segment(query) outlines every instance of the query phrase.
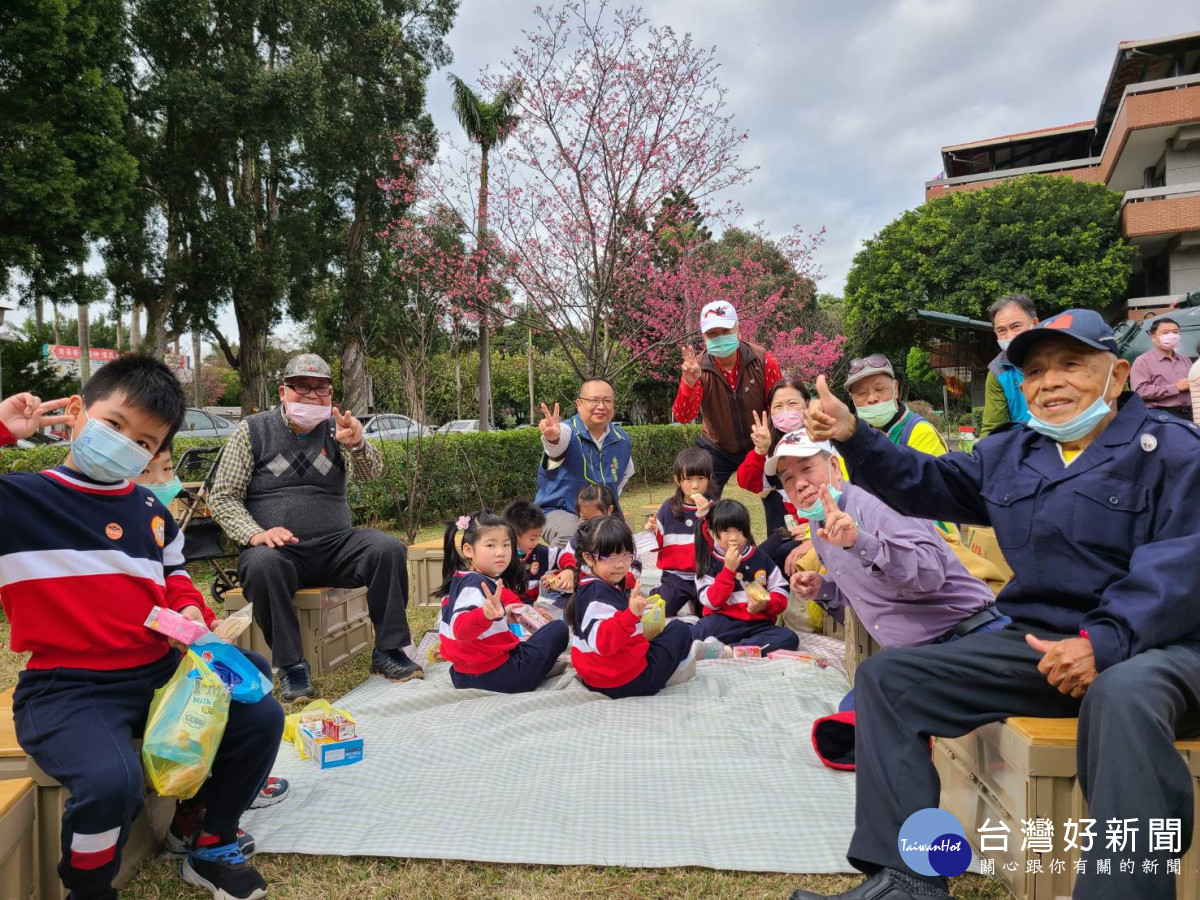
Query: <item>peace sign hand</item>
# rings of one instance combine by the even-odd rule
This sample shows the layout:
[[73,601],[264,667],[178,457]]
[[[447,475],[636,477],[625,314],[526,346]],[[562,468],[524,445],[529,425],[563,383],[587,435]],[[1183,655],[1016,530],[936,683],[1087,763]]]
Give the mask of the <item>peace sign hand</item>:
[[811,399],[805,412],[805,426],[810,440],[817,441],[835,440],[840,441],[848,440],[852,436],[857,425],[857,419],[845,404],[834,396],[830,390],[825,375],[820,375],[816,384],[818,397]]
[[682,351],[683,357],[682,374],[684,382],[690,387],[694,387],[701,377],[701,369],[700,358],[691,346],[685,345]]
[[648,603],[648,598],[641,594],[641,580],[635,582],[628,601],[628,608],[636,617],[641,618],[645,611]]
[[506,613],[502,597],[503,589],[498,585],[494,593],[488,581],[484,580],[482,590],[485,598],[482,608],[486,617],[493,622],[505,617]]
[[363,428],[361,422],[353,416],[351,411],[347,410],[344,414],[339,412],[338,407],[332,409],[335,426],[335,439],[340,443],[355,449],[363,442]]
[[540,421],[538,426],[545,441],[550,444],[557,444],[561,437],[560,406],[556,403],[552,413],[545,403],[541,403],[540,406],[544,416]]
[[769,454],[772,438],[769,423],[769,414],[765,411],[761,414],[757,411],[752,411],[753,421],[751,428],[751,436],[755,450],[761,457]]
[[38,397],[28,393],[18,393],[0,402],[0,423],[6,427],[16,440],[27,438],[42,427],[57,424],[74,424],[74,417],[66,414],[58,415],[47,415],[53,410],[63,408],[68,404],[70,398],[63,398],[42,402]]
[[818,529],[818,535],[836,546],[848,549],[853,547],[857,540],[858,534],[858,527],[852,518],[846,513],[839,509],[827,486],[821,488],[820,494],[826,517],[824,526]]

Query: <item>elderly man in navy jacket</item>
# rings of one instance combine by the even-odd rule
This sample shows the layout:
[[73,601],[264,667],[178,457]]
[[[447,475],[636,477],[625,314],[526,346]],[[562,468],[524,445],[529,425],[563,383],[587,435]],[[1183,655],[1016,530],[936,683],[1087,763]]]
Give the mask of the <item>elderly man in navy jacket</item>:
[[[952,643],[885,652],[864,662],[857,674],[857,826],[847,856],[869,879],[838,898],[882,900],[948,896],[945,878],[920,876],[904,865],[898,849],[898,830],[911,814],[939,803],[939,781],[929,754],[929,736],[955,737],[1008,716],[1079,717],[1076,773],[1097,831],[1073,891],[1076,898],[1173,898],[1176,890],[1167,860],[1183,857],[1192,835],[1192,778],[1173,740],[1200,733],[1200,430],[1168,413],[1149,410],[1138,396],[1122,392],[1130,364],[1118,358],[1113,333],[1093,310],[1069,310],[1016,337],[1008,357],[1024,371],[1023,391],[1032,414],[1025,426],[1009,426],[977,444],[973,454],[954,453],[938,458],[893,445],[882,434],[860,423],[821,380],[806,416],[810,436],[837,442],[855,482],[906,515],[992,526],[1015,577],[998,596],[999,609],[1014,620],[1004,631],[972,635]],[[1136,847],[1117,853],[1106,850],[1106,822],[1136,818]],[[1151,850],[1150,819],[1181,820],[1181,846]],[[1115,856],[1110,874],[1097,874],[1097,861]],[[1133,872],[1121,871],[1122,858],[1134,858]],[[797,890],[795,900],[820,896]]]

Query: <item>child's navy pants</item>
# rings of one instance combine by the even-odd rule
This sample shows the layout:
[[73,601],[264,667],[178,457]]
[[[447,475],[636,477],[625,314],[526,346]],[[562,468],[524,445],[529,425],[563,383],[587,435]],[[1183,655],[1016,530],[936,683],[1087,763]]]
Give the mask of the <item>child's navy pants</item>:
[[680,664],[689,656],[692,646],[692,634],[690,625],[681,621],[669,622],[662,633],[650,643],[646,658],[646,668],[636,677],[625,684],[612,688],[588,688],[614,699],[619,699],[627,697],[651,696],[663,689]]
[[[139,667],[112,671],[62,668],[23,671],[18,678],[13,707],[17,739],[24,750],[50,776],[61,782],[70,792],[63,818],[60,878],[78,900],[116,897],[110,885],[119,868],[121,852],[131,825],[143,805],[143,771],[140,755],[131,742],[141,737],[154,691],[168,681],[179,665],[180,654],[172,649],[161,660]],[[231,702],[228,721],[210,776],[196,798],[207,802],[203,830],[222,836],[222,842],[235,840],[240,815],[249,807],[273,766],[283,729],[283,711],[275,698],[268,696],[253,704]],[[270,672],[270,665],[259,654],[246,654],[263,672]]]
[[534,633],[526,641],[514,647],[505,663],[485,673],[473,675],[451,670],[451,679],[456,688],[474,688],[512,694],[535,690],[547,676],[561,654],[566,650],[569,640],[569,631],[565,622],[557,620],[544,626]]
[[782,649],[795,650],[799,645],[799,636],[789,628],[777,625],[771,620],[761,620],[745,621],[717,613],[704,616],[693,628],[693,635],[698,641],[713,636],[726,645],[749,644],[761,647],[764,654]]

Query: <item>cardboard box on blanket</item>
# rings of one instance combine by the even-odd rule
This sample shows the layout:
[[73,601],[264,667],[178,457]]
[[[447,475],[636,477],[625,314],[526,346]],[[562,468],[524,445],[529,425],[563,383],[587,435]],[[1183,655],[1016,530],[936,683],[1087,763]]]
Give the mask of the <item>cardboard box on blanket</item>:
[[[957,739],[934,739],[934,760],[941,782],[941,806],[959,819],[978,857],[994,860],[994,872],[1019,900],[1047,900],[1070,896],[1078,850],[1064,851],[1063,830],[1068,819],[1087,818],[1087,807],[1076,780],[1076,720],[1014,717],[1002,722],[991,723]],[[1176,896],[1182,900],[1200,900],[1200,851],[1194,838],[1191,849],[1182,856],[1182,872],[1177,878]],[[1023,850],[1022,820],[1039,819],[1047,819],[1053,824],[1052,852],[1043,855]],[[1200,739],[1176,742],[1192,773],[1194,811],[1200,817]],[[1105,847],[1106,823],[1095,824],[1095,845]],[[1138,847],[1146,847],[1148,822],[1139,824]],[[1027,872],[1027,860],[1041,860],[1041,872]],[[987,822],[990,837],[984,841],[979,830]],[[998,835],[1006,835],[1006,850],[999,850]],[[1057,872],[1050,864],[1058,858],[1066,864]],[[1118,858],[1137,857],[1138,853],[1110,854]],[[1011,830],[992,832],[1001,822]],[[1015,863],[1013,872],[1004,867]]]
[[[314,587],[298,590],[292,599],[300,625],[303,651],[314,675],[328,672],[346,663],[358,653],[373,647],[373,627],[369,615],[365,588],[334,588]],[[234,641],[235,646],[260,653],[270,661],[271,651],[256,621]],[[248,601],[239,587],[225,593],[224,604],[226,611],[231,614],[244,607]]]
[[[66,788],[43,772],[25,753],[16,740],[11,704],[11,695],[7,695],[0,709],[0,788],[13,789],[7,783],[30,779],[35,786],[36,869],[32,877],[34,888],[32,896],[44,900],[65,900],[66,893],[57,872],[61,843],[61,824],[65,803],[69,795]],[[144,799],[145,805],[133,825],[123,851],[120,869],[114,883],[119,890],[126,885],[142,861],[158,852],[174,813],[174,799],[160,797],[147,787]],[[0,897],[26,897],[30,895],[9,892],[9,862],[1,858],[5,852],[19,852],[19,847],[7,845],[7,820],[0,814]],[[17,797],[17,807],[25,801]],[[134,741],[135,749],[141,742]]]

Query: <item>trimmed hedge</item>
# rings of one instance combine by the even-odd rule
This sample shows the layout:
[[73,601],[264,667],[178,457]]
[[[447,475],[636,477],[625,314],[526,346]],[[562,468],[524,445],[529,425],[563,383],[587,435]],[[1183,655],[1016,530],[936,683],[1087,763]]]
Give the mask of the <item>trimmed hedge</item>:
[[[536,492],[536,476],[541,457],[540,433],[535,427],[515,430],[422,437],[420,449],[411,441],[380,442],[386,464],[383,478],[361,485],[351,482],[349,499],[356,524],[394,524],[397,528],[404,524],[411,493],[423,496],[424,505],[418,526],[438,523],[484,506],[498,509],[517,497],[532,499]],[[675,456],[699,437],[699,426],[627,426],[632,443],[632,454],[635,467],[634,484],[660,484],[671,481]],[[58,465],[66,456],[66,447],[49,445],[29,450],[7,450],[0,457],[0,472],[40,470]],[[214,439],[177,438],[174,445],[176,460],[187,448],[213,446]],[[419,456],[436,460],[436,466],[416,478],[411,474]]]

